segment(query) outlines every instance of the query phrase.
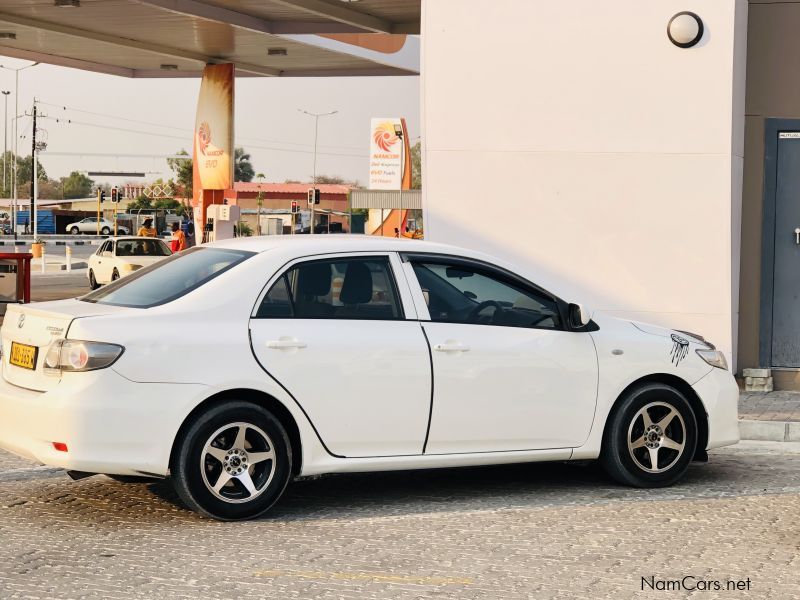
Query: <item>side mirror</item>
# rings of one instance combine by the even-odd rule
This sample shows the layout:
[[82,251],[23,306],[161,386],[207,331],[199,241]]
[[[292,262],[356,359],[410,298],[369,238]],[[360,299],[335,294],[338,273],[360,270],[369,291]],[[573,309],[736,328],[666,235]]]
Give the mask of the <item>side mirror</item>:
[[111,251],[103,251],[102,254],[103,257],[111,257],[112,255]]
[[591,320],[590,312],[581,304],[570,303],[568,307],[568,317],[570,326],[575,329],[579,329],[589,324]]

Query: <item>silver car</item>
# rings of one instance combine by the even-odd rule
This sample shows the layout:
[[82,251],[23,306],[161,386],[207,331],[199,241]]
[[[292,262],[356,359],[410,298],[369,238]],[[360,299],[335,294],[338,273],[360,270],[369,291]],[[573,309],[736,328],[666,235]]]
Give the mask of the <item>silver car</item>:
[[[89,217],[80,221],[67,225],[66,232],[74,235],[81,234],[97,234],[98,230],[98,217]],[[114,223],[104,218],[100,218],[99,223],[99,233],[102,235],[109,235],[114,232]],[[128,229],[121,225],[117,225],[117,233],[121,235],[127,235],[130,233]]]

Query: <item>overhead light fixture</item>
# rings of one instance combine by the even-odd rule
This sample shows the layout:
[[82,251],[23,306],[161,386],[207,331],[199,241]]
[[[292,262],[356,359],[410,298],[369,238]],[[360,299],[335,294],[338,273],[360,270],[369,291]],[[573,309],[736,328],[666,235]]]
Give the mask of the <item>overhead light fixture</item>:
[[160,67],[163,70],[178,70],[178,65],[174,64],[161,64]]
[[278,47],[280,48],[269,48],[267,51],[268,56],[285,56],[289,53],[288,52],[286,48]]
[[80,7],[80,0],[54,0],[54,6],[58,7],[71,8],[75,8]]
[[0,39],[13,40],[17,39],[17,37],[16,33],[12,32],[0,32]]
[[668,37],[673,44],[681,48],[689,48],[694,46],[699,43],[703,36],[704,32],[704,25],[702,19],[695,13],[688,11],[676,13],[669,21],[667,28]]

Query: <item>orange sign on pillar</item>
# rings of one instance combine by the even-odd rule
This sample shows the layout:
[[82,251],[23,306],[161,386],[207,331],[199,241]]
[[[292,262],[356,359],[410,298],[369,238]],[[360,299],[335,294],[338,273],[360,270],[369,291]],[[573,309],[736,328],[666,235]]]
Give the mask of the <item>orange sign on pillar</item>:
[[193,148],[193,200],[195,227],[204,232],[208,206],[215,203],[223,203],[225,191],[233,188],[234,159],[234,94],[235,68],[233,64],[206,65],[203,74],[197,108]]

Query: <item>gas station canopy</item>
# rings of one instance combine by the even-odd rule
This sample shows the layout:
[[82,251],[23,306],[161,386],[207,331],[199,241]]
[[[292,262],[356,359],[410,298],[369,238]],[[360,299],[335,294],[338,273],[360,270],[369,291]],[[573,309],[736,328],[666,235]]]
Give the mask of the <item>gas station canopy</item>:
[[238,76],[368,76],[415,75],[419,73],[419,37],[421,0],[3,0],[0,4],[0,55],[127,77],[199,77],[205,64],[235,63]]

